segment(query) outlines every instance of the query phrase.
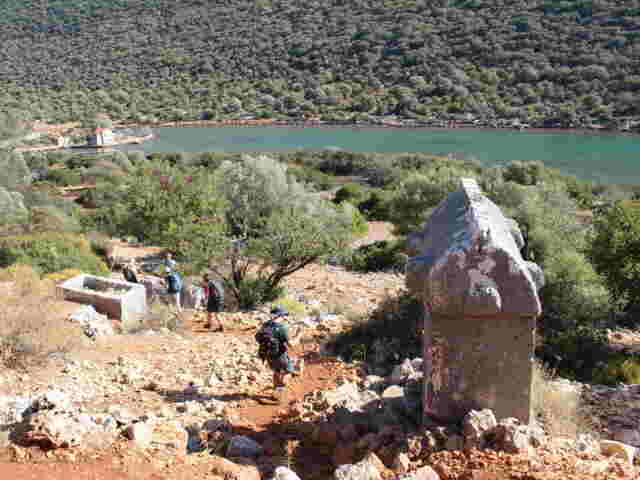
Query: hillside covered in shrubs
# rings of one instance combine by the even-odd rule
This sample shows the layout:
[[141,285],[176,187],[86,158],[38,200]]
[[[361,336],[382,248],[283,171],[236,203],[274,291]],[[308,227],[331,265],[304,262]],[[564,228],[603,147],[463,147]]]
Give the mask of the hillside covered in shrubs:
[[[625,353],[613,353],[608,349],[607,328],[638,328],[638,290],[637,252],[640,247],[640,218],[637,206],[637,188],[598,185],[568,177],[537,162],[513,162],[505,166],[489,168],[472,161],[421,154],[365,154],[336,151],[277,153],[266,156],[218,153],[174,154],[111,153],[93,156],[57,152],[20,154],[0,151],[0,171],[21,173],[0,178],[0,200],[5,205],[0,214],[0,268],[28,263],[44,276],[75,268],[100,273],[105,267],[96,255],[104,255],[108,235],[163,247],[177,253],[184,275],[198,274],[210,268],[224,281],[234,305],[249,310],[280,296],[282,279],[314,262],[325,262],[359,272],[384,271],[402,272],[405,260],[403,235],[420,229],[432,210],[451,192],[458,189],[461,177],[475,177],[485,193],[519,224],[526,241],[522,256],[542,266],[546,282],[540,293],[544,310],[538,325],[537,355],[564,376],[606,383],[634,379],[640,363]],[[353,240],[367,230],[366,220],[391,222],[397,239],[353,248]],[[335,343],[344,358],[352,358],[370,336],[366,326]],[[391,322],[384,331],[393,336],[396,322],[416,322],[412,308],[400,308],[393,317],[372,318],[371,322]],[[63,199],[59,187],[82,184],[96,185]],[[399,298],[400,305],[413,305],[411,298]]]
[[516,119],[538,126],[584,126],[593,123],[615,124],[640,118],[640,5],[637,1],[579,0],[494,1],[472,0],[316,0],[310,3],[287,0],[187,0],[59,1],[4,2],[0,10],[0,110],[15,109],[56,121],[73,120],[103,111],[116,120],[144,121],[236,118],[247,114],[258,117],[287,119],[313,116],[328,120],[365,120],[377,116],[396,115],[403,118],[429,119],[471,114],[480,119]]

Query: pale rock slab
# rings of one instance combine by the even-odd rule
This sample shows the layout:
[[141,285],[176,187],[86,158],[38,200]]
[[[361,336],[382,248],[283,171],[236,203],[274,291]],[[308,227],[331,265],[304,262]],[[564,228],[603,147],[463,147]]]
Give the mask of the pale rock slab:
[[607,440],[600,441],[600,446],[602,454],[606,456],[618,456],[622,458],[630,464],[633,464],[634,459],[636,451],[635,447],[620,442]]

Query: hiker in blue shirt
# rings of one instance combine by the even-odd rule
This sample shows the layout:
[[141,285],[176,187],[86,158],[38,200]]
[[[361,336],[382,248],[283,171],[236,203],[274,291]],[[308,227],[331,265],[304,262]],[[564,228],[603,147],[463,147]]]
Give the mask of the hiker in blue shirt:
[[177,263],[173,258],[173,256],[171,252],[167,252],[165,258],[161,263],[165,266],[166,272],[164,272],[168,274],[172,272],[176,269]]

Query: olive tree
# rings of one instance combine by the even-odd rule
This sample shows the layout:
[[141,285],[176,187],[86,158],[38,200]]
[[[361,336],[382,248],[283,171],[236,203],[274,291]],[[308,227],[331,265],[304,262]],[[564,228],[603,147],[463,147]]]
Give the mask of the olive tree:
[[405,235],[411,232],[419,231],[433,209],[451,192],[459,188],[460,178],[474,176],[474,172],[454,165],[435,166],[410,174],[396,186],[389,202],[390,220],[394,225],[397,234]]
[[322,200],[318,195],[310,192],[287,173],[285,166],[267,157],[245,157],[239,162],[226,162],[216,170],[194,167],[178,167],[162,162],[155,165],[147,163],[135,169],[116,189],[114,203],[98,211],[103,227],[112,234],[128,235],[172,249],[184,258],[183,265],[191,265],[193,273],[209,267],[222,278],[227,289],[242,307],[251,307],[270,298],[277,289],[282,279],[325,255],[333,255],[347,247],[353,236],[354,212]]
[[208,264],[209,258],[216,255],[220,250],[225,229],[224,214],[224,199],[219,192],[218,186],[219,177],[203,168],[182,170],[167,163],[160,163],[153,166],[147,164],[138,168],[128,176],[126,180],[115,188],[113,203],[99,210],[98,215],[102,222],[102,227],[111,233],[126,236],[133,236],[143,241],[160,245],[181,253],[196,267]]
[[354,211],[334,206],[309,190],[288,173],[286,166],[267,156],[244,156],[239,163],[224,162],[217,171],[221,179],[220,188],[226,202],[225,212],[226,228],[224,243],[226,247],[211,267],[224,281],[227,288],[238,301],[241,307],[251,307],[256,304],[273,298],[282,279],[324,256],[337,254],[348,246],[353,236]]

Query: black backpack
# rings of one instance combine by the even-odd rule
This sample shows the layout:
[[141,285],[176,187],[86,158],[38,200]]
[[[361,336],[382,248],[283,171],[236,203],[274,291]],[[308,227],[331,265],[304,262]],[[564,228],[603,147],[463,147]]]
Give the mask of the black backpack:
[[277,358],[285,352],[285,347],[278,337],[277,332],[278,325],[273,323],[269,324],[266,324],[256,333],[255,338],[259,346],[258,356],[263,360],[273,359]]
[[209,294],[211,299],[215,299],[214,301],[218,303],[220,306],[224,306],[224,290],[222,286],[219,282],[213,281],[209,281],[208,286]]
[[178,293],[181,291],[182,287],[181,279],[178,273],[174,272],[167,276],[168,288],[168,293]]

